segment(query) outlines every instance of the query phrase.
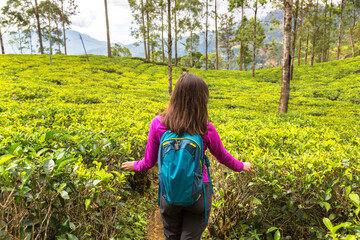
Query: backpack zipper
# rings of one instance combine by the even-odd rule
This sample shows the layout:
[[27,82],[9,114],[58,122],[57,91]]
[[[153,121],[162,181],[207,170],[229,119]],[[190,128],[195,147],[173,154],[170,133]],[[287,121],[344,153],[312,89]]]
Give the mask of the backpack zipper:
[[167,142],[166,144],[164,143],[170,140],[178,140],[176,139],[180,140],[184,139],[188,139],[196,143],[196,144],[200,149],[200,146],[194,139],[186,137],[182,137],[184,138],[169,138],[165,140],[161,143],[163,146],[167,144],[168,144]]

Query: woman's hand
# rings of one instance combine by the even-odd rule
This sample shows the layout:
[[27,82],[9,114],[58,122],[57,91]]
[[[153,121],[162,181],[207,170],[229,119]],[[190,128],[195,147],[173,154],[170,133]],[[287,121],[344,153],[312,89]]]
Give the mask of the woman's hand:
[[129,171],[134,171],[134,161],[130,162],[126,162],[122,163],[121,168],[122,170]]
[[243,170],[248,171],[252,170],[253,167],[251,163],[247,162],[244,162],[244,166]]

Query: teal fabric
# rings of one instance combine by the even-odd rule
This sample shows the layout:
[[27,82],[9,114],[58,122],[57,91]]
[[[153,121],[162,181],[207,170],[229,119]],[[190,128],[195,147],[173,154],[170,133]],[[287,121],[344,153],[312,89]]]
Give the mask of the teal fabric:
[[[168,204],[176,206],[188,206],[193,205],[203,194],[204,196],[205,206],[207,202],[206,195],[204,192],[204,186],[202,170],[205,164],[207,168],[208,177],[210,180],[212,194],[213,192],[212,185],[208,168],[210,164],[208,158],[203,155],[203,142],[200,135],[191,135],[186,133],[181,135],[174,133],[170,131],[165,132],[161,138],[158,156],[159,174],[159,193],[158,204],[160,204],[160,197],[164,198]],[[205,207],[205,220],[206,224],[208,220],[207,210]]]
[[194,204],[201,196],[203,187],[202,168],[204,163],[203,156],[203,145],[201,135],[194,135],[184,134],[180,136],[170,131],[166,131],[162,136],[160,144],[158,160],[159,167],[160,173],[159,171],[160,196],[163,196],[168,203],[172,205],[187,206]]

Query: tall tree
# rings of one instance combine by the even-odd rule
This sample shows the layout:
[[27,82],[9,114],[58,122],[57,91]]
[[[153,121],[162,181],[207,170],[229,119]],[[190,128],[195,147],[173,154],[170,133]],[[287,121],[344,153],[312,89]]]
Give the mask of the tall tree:
[[[75,0],[60,0],[61,6],[61,18],[63,35],[64,52],[66,56],[67,54],[66,33],[66,29],[70,24],[70,17],[77,14],[77,5],[75,4]],[[66,4],[66,6],[63,5]]]
[[132,12],[133,18],[132,24],[139,26],[137,27],[132,27],[131,30],[131,35],[135,37],[137,39],[141,39],[143,43],[144,49],[145,59],[149,59],[148,55],[147,46],[146,34],[145,15],[145,8],[144,1],[142,0],[139,3],[135,0],[128,0],[129,5]]
[[160,0],[159,5],[160,9],[161,25],[161,41],[162,57],[162,61],[164,64],[165,60],[164,43],[164,11],[166,6],[164,0]]
[[183,0],[181,8],[184,14],[183,18],[179,21],[179,27],[183,29],[185,33],[186,32],[189,32],[190,34],[189,38],[186,41],[188,46],[187,48],[190,52],[190,60],[191,66],[189,67],[193,67],[193,62],[192,55],[194,51],[196,40],[198,37],[195,33],[200,30],[201,30],[201,18],[203,3],[198,0]]
[[218,46],[224,50],[222,51],[226,56],[226,69],[229,70],[231,61],[232,60],[234,56],[233,45],[234,36],[234,32],[233,28],[235,24],[234,20],[234,16],[226,13],[223,14],[219,16],[220,21],[219,34],[219,38],[220,46]]
[[339,18],[339,25],[338,36],[337,53],[337,60],[341,59],[340,58],[341,48],[341,42],[342,30],[343,14],[344,4],[344,0],[341,0],[339,15],[340,15]]
[[7,30],[12,29],[11,33],[9,34],[13,37],[10,41],[11,44],[16,44],[21,53],[24,48],[25,48],[24,44],[28,42],[27,35],[23,32],[27,30],[29,31],[31,27],[30,20],[32,14],[28,11],[32,4],[28,1],[12,0],[11,1],[7,1],[6,6],[5,4],[1,10],[3,15],[1,18],[1,26],[6,27]]
[[148,54],[147,52],[148,58],[150,61],[150,56],[151,52],[150,47],[150,28],[151,22],[150,15],[151,1],[153,0],[146,0],[145,2],[145,6],[146,22],[146,26],[147,42],[147,46]]
[[295,51],[297,36],[298,29],[297,28],[297,24],[299,8],[299,0],[296,0],[295,5],[295,15],[293,21],[294,22],[293,37],[291,51],[291,56],[290,73],[290,80],[294,79],[293,78],[293,72],[295,57]]
[[178,56],[177,48],[178,32],[178,27],[177,16],[178,6],[177,8],[178,4],[177,5],[178,1],[178,0],[174,0],[173,17],[174,15],[174,32],[175,36],[174,41],[174,45],[175,49],[174,49],[175,54],[174,65],[177,66]]
[[355,52],[354,35],[354,31],[356,24],[359,20],[359,13],[360,5],[360,1],[356,0],[351,0],[350,6],[350,10],[352,13],[352,17],[350,13],[350,27],[349,31],[350,37],[350,41],[352,49],[352,55],[353,57],[355,56]]
[[206,55],[205,58],[205,70],[209,69],[208,68],[208,26],[209,28],[208,21],[209,12],[208,10],[209,4],[209,0],[205,0],[206,2],[205,19],[206,17],[205,26],[205,55]]
[[315,17],[314,15],[313,26],[313,30],[312,48],[311,63],[311,67],[313,67],[315,59],[316,42],[318,29],[317,22],[319,8],[318,4],[318,0],[316,0]]
[[111,52],[110,35],[109,23],[108,16],[108,9],[107,0],[104,0],[105,10],[106,25],[107,35],[107,45],[108,57],[111,57]]
[[215,25],[215,41],[216,57],[216,65],[215,63],[216,67],[216,70],[218,70],[219,66],[219,62],[218,45],[218,36],[217,19],[217,0],[214,0],[215,4],[214,5],[214,11],[215,17],[214,15]]
[[334,24],[333,17],[333,11],[334,13],[333,4],[333,0],[330,0],[329,11],[328,29],[326,30],[328,30],[326,36],[327,34],[327,38],[326,53],[326,59],[328,62],[329,58],[330,50],[330,45],[332,32],[332,28]]
[[283,41],[282,64],[282,74],[281,95],[279,105],[278,113],[280,114],[287,113],[290,93],[290,73],[291,53],[290,55],[291,47],[291,34],[292,12],[292,8],[293,4],[292,0],[284,0],[284,28]]
[[253,35],[253,56],[252,73],[252,77],[255,77],[255,66],[256,54],[257,48],[256,50],[257,44],[257,37],[258,39],[257,32],[257,25],[258,27],[257,21],[257,17],[258,11],[260,6],[265,4],[266,2],[266,0],[254,0],[253,5],[254,15],[254,19],[253,24],[254,22]]
[[61,44],[62,42],[61,33],[58,28],[58,26],[61,20],[61,11],[60,7],[56,4],[56,2],[49,0],[48,0],[40,2],[38,7],[39,15],[41,22],[46,23],[47,21],[47,24],[42,24],[44,25],[43,32],[43,36],[44,40],[46,40],[50,42],[48,51],[51,57],[52,51],[52,45],[57,43]]
[[303,11],[304,13],[303,6],[304,0],[301,0],[300,15],[300,21],[299,30],[298,47],[298,66],[300,66],[301,52],[302,35],[301,35],[303,20]]
[[4,44],[2,35],[1,28],[0,29],[0,40],[1,50],[2,54],[5,54]]
[[36,18],[37,26],[38,35],[39,39],[40,51],[41,54],[44,54],[44,49],[42,39],[41,27],[40,22],[40,18],[39,13],[38,4],[37,0],[35,0],[34,13]]
[[327,16],[328,4],[328,0],[325,0],[324,15],[324,19],[323,36],[323,43],[321,47],[321,62],[323,62],[325,61],[326,51],[327,39],[326,35],[327,27],[327,20],[328,22]]
[[[240,44],[240,71],[242,71],[243,59],[244,59],[243,54],[244,56],[244,43],[241,39]],[[246,3],[246,1],[244,0],[241,3],[241,9],[242,15],[241,20],[241,24],[242,26],[245,20],[245,12],[244,7]]]
[[235,39],[235,41],[240,43],[240,46],[238,59],[238,63],[241,71],[243,70],[244,52],[244,37],[246,33],[244,30],[246,27],[245,22],[246,24],[247,20],[244,13],[245,13],[244,9],[246,5],[247,0],[229,0],[229,11],[233,11],[232,10],[237,8],[241,8],[241,22],[238,27]]
[[168,0],[167,2],[168,4],[167,8],[168,7],[167,11],[168,13],[168,92],[170,96],[172,92],[172,44],[171,25],[171,0]]

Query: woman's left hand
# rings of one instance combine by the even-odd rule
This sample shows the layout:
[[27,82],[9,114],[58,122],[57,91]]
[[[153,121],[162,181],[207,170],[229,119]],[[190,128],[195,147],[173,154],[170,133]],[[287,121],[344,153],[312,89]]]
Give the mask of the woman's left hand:
[[134,171],[134,161],[130,162],[126,162],[122,163],[121,168],[122,170],[129,171]]

